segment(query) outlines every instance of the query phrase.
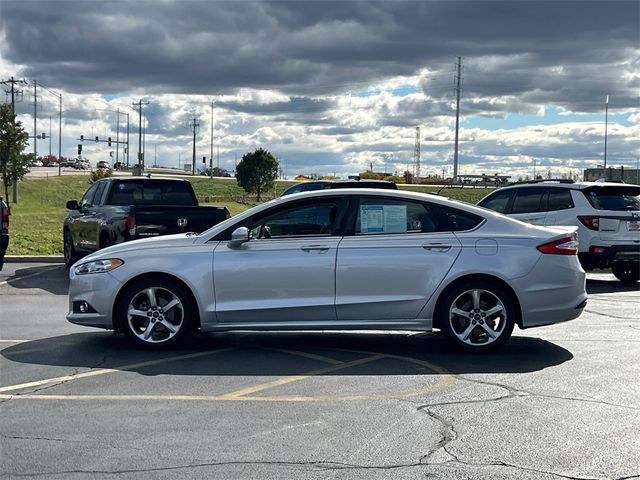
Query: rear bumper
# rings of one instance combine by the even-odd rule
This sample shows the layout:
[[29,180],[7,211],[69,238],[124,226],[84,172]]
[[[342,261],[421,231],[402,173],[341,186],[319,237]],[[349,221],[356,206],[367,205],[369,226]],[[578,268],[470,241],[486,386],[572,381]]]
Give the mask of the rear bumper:
[[588,252],[579,253],[579,260],[585,269],[602,268],[606,268],[615,262],[640,262],[640,243],[635,245],[595,246],[591,246]]
[[521,328],[528,328],[569,321],[580,316],[586,305],[587,298],[586,287],[586,275],[575,256],[549,255],[542,255],[539,261],[529,275],[512,281],[512,285],[517,291],[521,306],[522,314],[522,321]]

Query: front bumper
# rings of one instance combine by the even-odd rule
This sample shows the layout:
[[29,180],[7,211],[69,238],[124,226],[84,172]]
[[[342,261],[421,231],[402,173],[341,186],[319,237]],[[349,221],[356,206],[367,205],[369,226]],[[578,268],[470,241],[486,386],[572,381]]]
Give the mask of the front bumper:
[[[71,267],[70,272],[69,299],[69,311],[66,317],[69,322],[79,325],[108,329],[114,329],[112,318],[114,302],[120,287],[120,282],[110,273],[103,273],[76,275]],[[78,306],[81,302],[85,302],[90,307],[86,313],[80,313]]]

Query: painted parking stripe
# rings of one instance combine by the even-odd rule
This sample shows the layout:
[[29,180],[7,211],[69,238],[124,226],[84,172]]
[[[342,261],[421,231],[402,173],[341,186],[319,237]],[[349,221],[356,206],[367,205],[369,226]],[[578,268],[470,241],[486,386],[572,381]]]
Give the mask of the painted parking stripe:
[[332,372],[355,366],[362,365],[383,358],[383,355],[373,355],[375,356],[368,357],[350,362],[347,362],[315,370],[299,375],[283,377],[279,379],[250,387],[248,387],[219,396],[224,399],[241,397],[264,390],[271,388],[306,379],[310,377]]
[[107,374],[120,372],[124,370],[128,370],[188,359],[212,355],[231,350],[234,348],[226,348],[212,351],[201,352],[165,358],[143,362],[125,365],[110,369],[102,369],[90,371],[73,375],[69,375],[45,379],[19,384],[4,386],[0,387],[0,393],[25,389],[56,383],[65,382]]
[[344,362],[328,357],[324,356],[296,350],[282,349],[274,348],[270,348],[267,350],[275,351],[300,356],[311,359],[321,361],[328,364],[337,365],[341,364]]

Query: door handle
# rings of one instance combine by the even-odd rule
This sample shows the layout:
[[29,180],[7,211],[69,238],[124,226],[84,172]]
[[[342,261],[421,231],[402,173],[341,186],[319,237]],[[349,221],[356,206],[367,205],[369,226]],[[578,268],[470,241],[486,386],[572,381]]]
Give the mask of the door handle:
[[426,250],[433,251],[448,252],[451,248],[451,244],[433,243],[422,244],[422,248]]
[[312,252],[323,253],[329,250],[330,248],[331,247],[320,245],[308,245],[310,246],[305,246],[301,247],[301,251],[302,250],[309,253]]

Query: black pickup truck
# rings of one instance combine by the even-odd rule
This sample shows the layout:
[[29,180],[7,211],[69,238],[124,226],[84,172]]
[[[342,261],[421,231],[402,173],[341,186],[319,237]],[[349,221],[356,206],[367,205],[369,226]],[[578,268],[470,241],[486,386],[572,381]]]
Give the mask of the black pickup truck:
[[63,230],[64,253],[65,263],[70,266],[83,256],[99,249],[122,242],[154,236],[190,232],[201,232],[230,217],[230,213],[226,207],[198,206],[197,198],[189,181],[181,179],[136,177],[109,177],[94,182],[79,201],[72,200],[67,202],[66,207],[69,211],[64,221]]

